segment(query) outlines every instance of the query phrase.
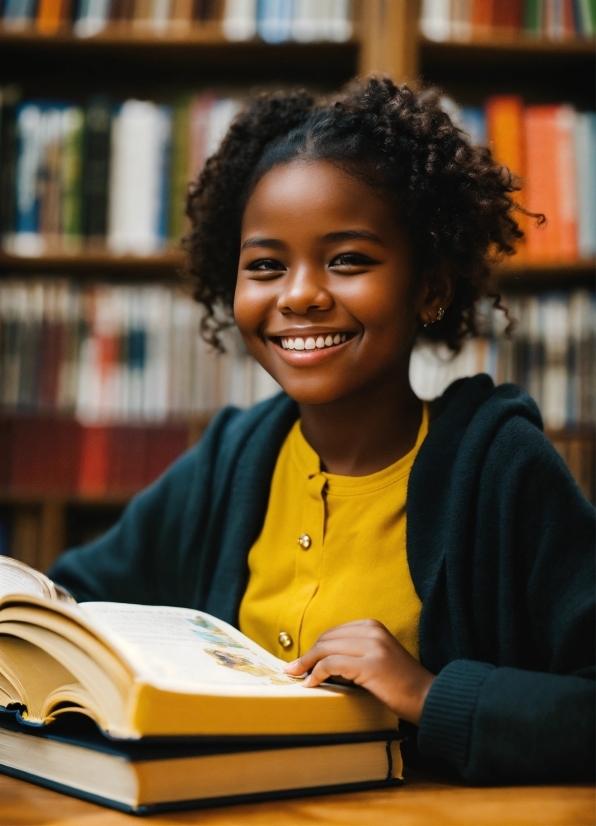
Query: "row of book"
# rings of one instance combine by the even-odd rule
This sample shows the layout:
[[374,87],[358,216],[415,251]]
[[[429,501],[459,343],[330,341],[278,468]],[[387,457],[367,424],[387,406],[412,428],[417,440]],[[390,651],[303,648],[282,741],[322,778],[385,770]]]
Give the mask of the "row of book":
[[352,36],[352,17],[351,0],[75,0],[3,0],[2,21],[6,29],[15,31],[31,29],[45,35],[52,35],[71,30],[77,37],[92,37],[106,31],[115,30],[122,33],[184,37],[192,34],[193,30],[204,28],[214,23],[229,41],[242,41],[257,38],[269,43],[278,43],[293,40],[299,42],[328,41],[343,42]]
[[596,112],[577,112],[569,104],[525,105],[521,96],[490,97],[483,108],[467,107],[459,108],[448,99],[443,103],[455,122],[468,133],[475,144],[490,146],[497,161],[505,165],[521,179],[523,187],[517,198],[519,203],[533,213],[546,215],[546,224],[539,226],[535,220],[519,219],[527,241],[519,247],[519,257],[536,262],[567,262],[596,255]]
[[279,387],[257,363],[247,355],[238,336],[229,331],[226,354],[217,357],[199,335],[200,309],[185,293],[166,285],[84,285],[51,280],[7,280],[0,283],[0,409],[9,412],[32,413],[55,413],[74,416],[85,423],[138,421],[155,422],[206,415],[229,403],[246,407],[274,393]]
[[86,107],[53,102],[19,101],[15,89],[5,87],[0,140],[0,217],[4,248],[16,254],[38,255],[54,251],[76,252],[85,246],[92,248],[107,246],[113,253],[148,255],[160,249],[169,238],[179,240],[183,233],[186,187],[218,145],[240,105],[236,98],[219,97],[214,93],[182,96],[171,105],[130,99],[118,105],[104,97],[93,98]]
[[446,348],[420,344],[414,349],[410,367],[411,383],[418,396],[424,399],[433,399],[456,379],[481,373],[488,373],[497,384],[512,382],[526,389],[538,404],[546,427],[553,430],[578,426],[592,426],[596,420],[596,298],[589,290],[578,289],[565,293],[546,293],[539,295],[508,294],[503,300],[517,326],[510,338],[502,334],[507,321],[501,312],[493,311],[489,302],[483,307],[481,336],[466,340],[460,353],[454,357]]
[[486,38],[496,35],[524,35],[535,38],[543,38],[555,41],[593,36],[596,31],[596,3],[592,0],[423,0],[420,24],[422,33],[429,39],[435,41],[467,41]]
[[[63,279],[15,280],[0,282],[0,410],[11,413],[56,413],[88,423],[164,422],[208,415],[227,403],[247,407],[279,390],[278,385],[248,354],[234,329],[227,334],[227,353],[215,354],[199,335],[200,309],[182,290],[164,285],[81,285]],[[596,308],[593,293],[578,288],[569,292],[534,295],[510,294],[505,301],[518,326],[510,338],[502,335],[504,315],[487,307],[482,313],[483,327],[481,336],[466,341],[461,353],[453,359],[445,350],[422,344],[415,349],[410,370],[413,385],[420,398],[434,398],[455,378],[486,371],[497,383],[512,381],[527,389],[540,406],[547,426],[553,429],[592,423],[596,418],[594,381],[596,332]]]
[[[115,254],[149,255],[180,239],[185,229],[184,207],[186,188],[218,145],[242,103],[238,97],[222,97],[214,92],[181,96],[169,105],[132,99],[118,105],[103,96],[92,99],[86,107],[53,102],[19,101],[14,88],[5,86],[0,117],[0,222],[4,249],[20,255],[40,255],[55,251],[77,252],[83,248],[107,248]],[[566,262],[596,254],[596,112],[578,112],[569,105],[527,105],[516,95],[490,98],[484,108],[458,107],[446,99],[445,106],[476,143],[491,146],[497,159],[521,177],[525,186],[518,200],[532,212],[547,214],[547,225],[538,227],[535,221],[522,221],[528,239],[519,252],[532,261]]]

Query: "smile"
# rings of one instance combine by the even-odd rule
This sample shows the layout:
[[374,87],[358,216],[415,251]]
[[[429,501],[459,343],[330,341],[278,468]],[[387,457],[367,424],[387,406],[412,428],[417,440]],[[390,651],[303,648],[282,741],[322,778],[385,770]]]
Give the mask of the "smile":
[[278,339],[283,349],[288,350],[296,350],[298,351],[331,348],[346,342],[348,336],[352,338],[352,334],[344,333],[326,334],[321,334],[317,336],[308,336],[302,337],[298,336],[292,337],[281,337]]

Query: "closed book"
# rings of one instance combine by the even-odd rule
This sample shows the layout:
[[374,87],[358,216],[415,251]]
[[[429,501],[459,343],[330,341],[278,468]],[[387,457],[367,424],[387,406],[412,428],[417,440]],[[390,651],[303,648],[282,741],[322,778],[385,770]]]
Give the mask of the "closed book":
[[70,252],[79,250],[82,237],[82,165],[84,122],[84,113],[81,107],[67,106],[62,110],[62,139],[60,220],[63,246]]
[[162,426],[146,428],[145,433],[145,460],[144,467],[145,477],[137,489],[150,484],[162,474],[170,464],[184,452],[189,446],[189,426],[184,423],[167,423]]
[[527,106],[525,115],[526,205],[532,213],[545,213],[547,224],[539,228],[533,222],[529,222],[527,237],[527,256],[535,260],[558,261],[569,261],[577,258],[577,202],[576,173],[574,163],[574,140],[575,112],[570,106],[564,105]]
[[498,0],[493,4],[492,17],[492,27],[500,32],[514,33],[521,30],[522,24],[524,0]]
[[[524,134],[524,106],[521,97],[512,95],[490,97],[485,104],[487,137],[495,158],[497,162],[505,166],[523,183],[526,173],[526,164]],[[515,201],[521,206],[525,206],[525,195],[523,189],[514,194]],[[523,214],[518,213],[515,217],[523,231],[526,232],[527,222]],[[518,251],[522,256],[525,251],[523,246]]]
[[141,425],[113,424],[109,430],[107,489],[109,493],[131,495],[142,489],[145,485],[145,459],[147,448],[147,428]]
[[190,122],[190,112],[191,100],[189,96],[185,95],[178,98],[172,108],[172,148],[170,168],[171,172],[170,177],[168,235],[177,245],[180,241],[186,229],[186,199],[187,189],[191,179],[189,172]]
[[257,30],[257,0],[226,0],[224,10],[222,25],[224,34],[227,39],[231,41],[238,41],[249,40],[255,37]]
[[20,716],[30,724],[46,725],[69,711],[90,717],[110,736],[125,739],[148,737],[256,737],[343,734],[397,730],[397,717],[383,704],[362,688],[331,685],[308,689],[284,671],[284,664],[230,625],[203,612],[185,608],[100,602],[78,604],[67,596],[40,596],[40,575],[0,557],[0,668],[0,706],[21,706]]
[[255,741],[184,741],[137,743],[106,738],[84,720],[78,725],[71,720],[42,731],[19,725],[14,714],[0,712],[0,772],[113,808],[140,815],[166,810],[192,808],[261,800],[402,785],[398,735],[394,732],[360,735],[294,739],[283,738]]
[[472,0],[472,24],[473,36],[486,37],[491,34],[494,15],[494,5],[502,0]]
[[420,23],[420,27],[422,34],[430,40],[437,41],[445,41],[450,38],[451,30],[451,26],[450,5],[449,0],[423,0],[422,5]]
[[85,115],[85,127],[83,141],[82,208],[82,230],[85,237],[94,244],[104,244],[107,228],[108,192],[112,111],[110,98],[98,96],[88,103]]
[[591,112],[576,113],[575,130],[575,168],[578,203],[578,251],[580,256],[589,258],[596,255],[596,112]]
[[278,43],[286,41],[291,37],[292,19],[292,0],[258,0],[257,15],[257,33],[265,42],[272,43]]
[[18,151],[17,122],[17,107],[20,95],[18,87],[14,86],[0,87],[0,239],[5,247],[10,248],[13,234],[15,230],[16,210],[16,171]]
[[48,35],[56,34],[59,30],[62,22],[62,7],[64,0],[39,0],[36,19],[36,28],[41,34]]
[[81,432],[80,462],[78,468],[77,491],[81,496],[98,497],[106,495],[108,484],[109,442],[109,425],[83,425]]
[[39,212],[40,204],[38,180],[39,160],[42,150],[44,115],[43,106],[30,102],[18,106],[16,117],[17,151],[16,170],[16,195],[14,233],[10,249],[18,254],[29,255],[39,255],[43,250],[43,243],[39,231]]

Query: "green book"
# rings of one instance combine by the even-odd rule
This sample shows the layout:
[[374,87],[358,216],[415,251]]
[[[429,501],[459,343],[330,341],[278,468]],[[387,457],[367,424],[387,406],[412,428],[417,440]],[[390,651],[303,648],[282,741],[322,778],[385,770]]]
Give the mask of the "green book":
[[69,106],[62,111],[62,136],[61,179],[61,204],[63,240],[67,249],[78,249],[82,236],[82,156],[83,146],[84,116],[82,108]]

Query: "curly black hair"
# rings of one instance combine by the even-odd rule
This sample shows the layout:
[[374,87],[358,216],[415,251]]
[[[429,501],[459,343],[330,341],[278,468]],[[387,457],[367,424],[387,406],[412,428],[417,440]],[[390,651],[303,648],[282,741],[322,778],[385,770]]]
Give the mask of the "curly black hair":
[[233,122],[218,151],[208,159],[197,181],[189,186],[187,212],[193,228],[183,240],[195,299],[207,309],[201,326],[204,337],[221,350],[221,331],[232,322],[232,309],[239,257],[241,217],[248,198],[261,177],[275,166],[300,158],[330,161],[371,186],[394,203],[412,243],[415,272],[429,272],[446,266],[453,280],[453,300],[441,321],[421,330],[421,334],[458,351],[465,336],[477,334],[476,304],[481,297],[491,296],[494,306],[507,313],[491,283],[491,264],[500,256],[512,254],[523,233],[515,217],[524,211],[513,197],[520,183],[507,168],[495,162],[488,148],[475,146],[442,109],[438,93],[432,90],[414,91],[384,78],[371,77],[351,83],[335,97],[316,99],[305,91],[262,93]]

